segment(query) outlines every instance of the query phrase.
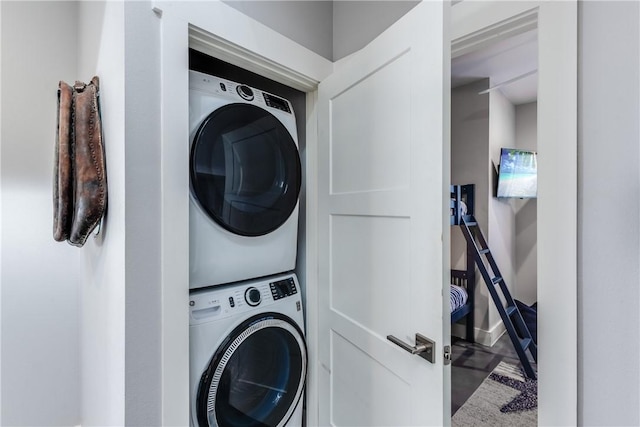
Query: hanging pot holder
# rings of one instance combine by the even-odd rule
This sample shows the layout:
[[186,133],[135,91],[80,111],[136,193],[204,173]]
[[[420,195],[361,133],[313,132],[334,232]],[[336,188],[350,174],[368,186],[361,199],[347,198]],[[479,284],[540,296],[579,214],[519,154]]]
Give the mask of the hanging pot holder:
[[[66,240],[74,246],[83,246],[91,232],[99,225],[105,213],[107,204],[107,189],[106,170],[99,102],[99,77],[94,77],[88,85],[77,81],[72,88],[64,82],[60,82],[59,91],[58,134],[56,142],[56,166],[54,184],[54,239],[59,241]],[[71,103],[68,102],[68,87],[72,90]],[[71,161],[66,161],[66,155]]]
[[61,81],[58,90],[58,107],[57,130],[55,150],[53,190],[54,212],[53,211],[54,221],[53,236],[56,241],[63,241],[68,239],[71,226],[73,197],[72,178],[72,151],[71,123],[73,88],[67,84]]

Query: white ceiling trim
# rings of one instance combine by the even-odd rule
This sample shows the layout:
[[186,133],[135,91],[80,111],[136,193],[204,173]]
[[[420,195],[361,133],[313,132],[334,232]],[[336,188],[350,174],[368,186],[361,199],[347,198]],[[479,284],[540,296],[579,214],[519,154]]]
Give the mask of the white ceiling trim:
[[529,76],[533,75],[537,73],[537,69],[536,69],[520,75],[511,79],[508,80],[495,85],[489,88],[478,93],[480,95],[485,94],[490,92],[521,80]]
[[452,41],[451,50],[451,55],[452,59],[473,51],[481,49],[489,45],[526,32],[537,28],[538,14],[537,8],[527,11],[478,31],[469,34],[458,38]]
[[319,82],[314,79],[275,62],[253,52],[221,38],[192,25],[189,25],[189,47],[237,66],[256,73],[304,92],[309,92],[315,90]]

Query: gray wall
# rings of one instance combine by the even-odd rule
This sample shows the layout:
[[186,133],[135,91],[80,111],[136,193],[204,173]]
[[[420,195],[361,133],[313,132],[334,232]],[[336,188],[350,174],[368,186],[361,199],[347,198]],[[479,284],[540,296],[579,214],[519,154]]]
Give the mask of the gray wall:
[[417,1],[341,1],[320,1],[222,0],[227,4],[297,42],[327,59],[338,60],[362,48],[417,4]]
[[[489,173],[488,169],[489,155],[489,95],[478,96],[478,92],[486,89],[490,86],[488,78],[483,80],[452,89],[451,106],[451,183],[456,185],[463,184],[475,184],[475,215],[482,230],[488,230],[489,200]],[[490,326],[489,311],[489,296],[478,271],[476,275],[475,325],[476,329],[489,330]],[[466,269],[466,242],[459,227],[451,227],[451,268]]]
[[639,2],[605,2],[585,1],[579,3],[578,156],[578,285],[579,425],[639,425],[640,375],[639,245],[640,141],[640,9]]
[[[509,290],[513,291],[515,280],[515,224],[514,199],[496,198],[497,176],[495,167],[500,163],[501,148],[515,147],[516,132],[515,107],[499,89],[489,92],[489,106],[490,110],[489,123],[489,165],[487,166],[490,184],[488,196],[489,215],[488,230],[483,230],[494,258]],[[490,303],[490,326],[492,331],[492,340],[497,340],[504,329],[501,318],[494,302]],[[487,286],[483,283],[482,287]]]
[[223,0],[227,4],[293,40],[305,47],[330,60],[333,58],[333,1],[281,1]]
[[417,1],[361,1],[340,1],[333,2],[333,60],[338,60],[362,48],[417,4]]
[[[515,199],[514,203],[516,215],[516,231],[515,272],[516,276],[514,297],[519,300],[529,305],[537,301],[537,199]],[[516,105],[516,148],[527,150],[536,151],[537,147],[537,102]]]
[[[515,127],[515,107],[501,92],[495,91],[482,95],[477,94],[490,86],[490,79],[483,79],[476,82],[454,88],[451,95],[451,184],[475,184],[475,215],[507,285],[512,289],[515,281],[515,214],[512,199],[496,199],[494,189],[497,184],[496,168],[499,162],[501,147],[514,147],[516,134]],[[476,328],[476,340],[483,345],[491,345],[500,337],[504,330],[499,314],[478,271],[476,270],[475,314]],[[466,243],[458,226],[451,228],[451,268],[464,269],[468,261],[466,257]],[[457,325],[452,330],[458,336],[461,332]]]

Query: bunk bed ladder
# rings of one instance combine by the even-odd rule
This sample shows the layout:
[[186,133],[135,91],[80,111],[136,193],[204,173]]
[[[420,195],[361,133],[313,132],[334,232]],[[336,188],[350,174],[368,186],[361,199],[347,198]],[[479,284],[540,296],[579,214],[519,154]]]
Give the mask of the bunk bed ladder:
[[[520,360],[526,375],[532,379],[536,379],[536,373],[526,353],[527,349],[537,364],[537,347],[511,294],[501,274],[475,218],[471,215],[464,215],[461,220],[460,226],[469,248],[473,248],[472,252],[476,263],[486,284]],[[517,336],[519,330],[521,337]],[[500,297],[501,293],[504,301]],[[490,267],[491,275],[488,267]]]

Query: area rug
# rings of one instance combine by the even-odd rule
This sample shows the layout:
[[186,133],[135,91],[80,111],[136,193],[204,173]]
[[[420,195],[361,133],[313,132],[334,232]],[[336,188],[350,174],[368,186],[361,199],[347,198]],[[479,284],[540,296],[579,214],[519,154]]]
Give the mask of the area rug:
[[524,376],[520,367],[509,364],[503,361],[494,370],[483,382],[480,386],[455,414],[452,418],[452,426],[457,427],[480,426],[520,426],[537,426],[537,381],[529,379]]

